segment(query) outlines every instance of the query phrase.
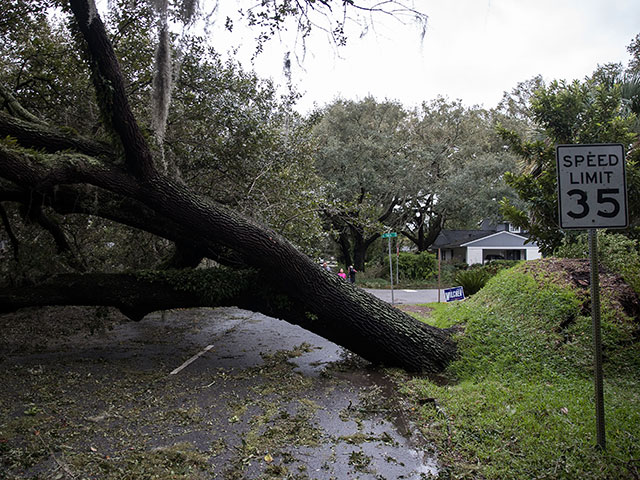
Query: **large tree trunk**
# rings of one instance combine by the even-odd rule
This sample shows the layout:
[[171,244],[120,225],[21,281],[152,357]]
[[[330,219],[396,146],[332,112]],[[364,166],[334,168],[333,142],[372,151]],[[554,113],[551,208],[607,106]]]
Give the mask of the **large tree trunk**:
[[[415,233],[405,230],[401,233],[409,240],[414,243],[419,252],[427,251],[432,244],[433,244],[440,233],[444,225],[444,218],[440,215],[435,215],[430,218],[428,222],[423,222],[415,229]],[[423,211],[422,219],[427,218],[425,213]]]
[[[71,207],[65,195],[72,184],[92,185],[119,199],[117,211],[97,213],[147,230],[185,245],[189,245],[206,255],[223,249],[232,251],[244,262],[259,272],[246,284],[239,280],[223,288],[221,282],[214,282],[195,297],[174,285],[182,295],[168,294],[177,302],[168,302],[161,297],[172,285],[157,285],[157,291],[141,282],[132,292],[121,291],[105,277],[86,277],[82,295],[75,299],[51,288],[54,284],[65,285],[65,276],[33,288],[34,293],[40,288],[40,297],[10,290],[1,298],[5,309],[31,304],[54,303],[78,303],[83,295],[88,303],[112,302],[136,319],[150,309],[200,305],[204,297],[211,304],[234,301],[239,305],[273,314],[314,331],[372,361],[420,371],[435,372],[441,370],[455,355],[455,345],[446,332],[423,324],[386,303],[326,272],[273,231],[219,204],[195,194],[187,187],[160,173],[154,168],[152,155],[126,101],[119,69],[100,19],[86,0],[72,0],[71,4],[94,66],[94,83],[107,107],[105,112],[122,145],[125,166],[116,163],[100,144],[27,120],[0,117],[0,138],[10,134],[21,144],[0,143],[0,175],[28,197],[37,196],[45,205],[82,212],[82,205]],[[47,135],[55,135],[55,142],[47,143]],[[36,147],[41,151],[35,152],[27,149]],[[67,276],[67,284],[75,280]],[[101,301],[98,294],[106,294]]]
[[[253,270],[233,271],[226,269],[207,270],[181,270],[115,274],[90,273],[84,274],[61,274],[27,287],[7,288],[0,290],[0,312],[33,306],[60,305],[99,305],[116,307],[133,320],[139,320],[150,312],[178,308],[234,306],[263,313],[300,326],[342,345],[374,362],[414,369],[420,368],[417,362],[397,361],[406,355],[399,352],[410,351],[423,355],[430,350],[442,350],[444,355],[439,361],[442,368],[453,353],[442,346],[454,347],[445,333],[414,322],[404,325],[405,319],[401,312],[355,288],[345,284],[358,301],[353,316],[360,317],[362,308],[373,312],[368,326],[357,326],[348,318],[334,318],[330,308],[327,314],[319,309],[309,310],[307,305],[295,300],[285,291],[273,287],[269,277]],[[399,332],[416,336],[427,342],[418,349]],[[385,337],[384,323],[388,323],[394,330],[390,337]],[[412,326],[419,327],[412,333]],[[437,364],[430,358],[429,363]]]

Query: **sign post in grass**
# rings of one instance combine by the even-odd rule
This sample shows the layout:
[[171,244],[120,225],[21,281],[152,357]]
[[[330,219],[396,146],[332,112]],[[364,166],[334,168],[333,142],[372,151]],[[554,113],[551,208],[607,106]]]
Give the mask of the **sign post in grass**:
[[557,145],[556,153],[558,188],[558,206],[560,225],[562,229],[587,229],[589,234],[589,250],[591,273],[591,308],[594,350],[594,388],[596,411],[597,445],[602,449],[606,448],[605,431],[600,306],[599,277],[597,243],[597,228],[628,228],[627,197],[624,151],[622,144],[573,144],[575,145]]
[[393,266],[391,250],[391,237],[397,237],[397,232],[388,232],[382,234],[382,238],[388,238],[388,251],[389,255],[390,273],[391,298],[391,303],[393,306],[394,302],[393,277]]

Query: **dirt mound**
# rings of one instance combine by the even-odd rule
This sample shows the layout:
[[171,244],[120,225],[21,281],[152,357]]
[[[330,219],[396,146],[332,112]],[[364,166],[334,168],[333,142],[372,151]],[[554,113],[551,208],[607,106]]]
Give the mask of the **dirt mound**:
[[[524,263],[521,267],[523,271],[528,272],[536,276],[547,276],[551,275],[558,276],[559,280],[583,290],[585,294],[584,310],[590,310],[590,264],[588,259],[575,259],[547,258]],[[622,312],[640,325],[640,297],[624,280],[620,275],[611,272],[600,265],[599,285],[600,283],[601,298],[610,298],[614,308]]]

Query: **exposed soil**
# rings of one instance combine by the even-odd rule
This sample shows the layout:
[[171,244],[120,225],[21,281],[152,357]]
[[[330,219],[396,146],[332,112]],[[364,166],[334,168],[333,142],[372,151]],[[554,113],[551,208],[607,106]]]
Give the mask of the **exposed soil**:
[[400,304],[395,307],[405,312],[417,313],[423,316],[428,317],[433,309],[432,308],[421,305],[404,304]]
[[[580,289],[584,293],[585,302],[584,307],[587,312],[590,308],[590,297],[588,293],[590,289],[590,276],[591,272],[589,260],[585,259],[566,259],[550,258],[536,261],[526,262],[522,267],[527,271],[535,275],[555,275],[569,284]],[[635,291],[623,280],[621,276],[608,271],[600,265],[599,278],[600,291],[612,302],[613,306],[640,324],[640,299]]]

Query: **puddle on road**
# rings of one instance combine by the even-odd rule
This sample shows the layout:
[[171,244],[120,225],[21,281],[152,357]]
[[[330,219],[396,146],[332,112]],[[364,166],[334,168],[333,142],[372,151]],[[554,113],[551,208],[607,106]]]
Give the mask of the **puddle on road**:
[[[77,423],[91,424],[85,435],[95,434],[85,441],[95,450],[111,453],[105,457],[116,462],[123,437],[149,451],[187,444],[206,455],[215,479],[421,479],[438,477],[435,458],[408,421],[397,398],[393,381],[380,371],[336,345],[297,326],[259,314],[232,308],[175,311],[149,315],[142,322],[122,324],[105,336],[72,338],[65,349],[4,359],[16,370],[41,365],[45,376],[73,378],[74,397],[94,395],[65,416],[82,415]],[[3,403],[25,401],[18,398],[2,398]],[[57,393],[68,391],[65,385],[57,385]],[[65,439],[67,449],[75,448],[72,440]],[[87,378],[104,380],[84,385]],[[30,403],[38,402],[37,396],[28,396]],[[19,383],[17,377],[6,381]]]

